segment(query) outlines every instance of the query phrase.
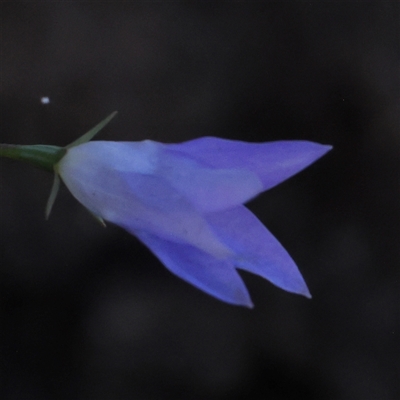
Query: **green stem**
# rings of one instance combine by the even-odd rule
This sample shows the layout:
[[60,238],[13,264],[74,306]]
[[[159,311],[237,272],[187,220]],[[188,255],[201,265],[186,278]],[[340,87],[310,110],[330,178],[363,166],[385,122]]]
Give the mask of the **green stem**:
[[0,144],[0,157],[5,157],[21,161],[27,162],[37,167],[49,171],[54,171],[54,165],[66,154],[66,149],[57,146],[43,145],[18,145]]

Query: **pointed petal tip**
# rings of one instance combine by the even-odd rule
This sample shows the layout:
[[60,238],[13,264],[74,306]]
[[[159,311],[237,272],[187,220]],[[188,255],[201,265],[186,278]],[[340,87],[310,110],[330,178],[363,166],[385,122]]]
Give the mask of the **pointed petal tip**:
[[328,144],[322,144],[314,142],[308,142],[310,145],[309,149],[313,155],[313,159],[311,163],[315,162],[317,160],[333,149],[333,146]]
[[324,144],[322,145],[321,145],[324,150],[323,154],[327,153],[328,152],[333,149],[333,146],[332,145]]
[[312,299],[312,296],[308,290],[308,288],[307,287],[299,289],[291,289],[279,287],[282,289],[291,294],[294,294],[302,296],[308,299]]
[[253,309],[254,305],[247,290],[246,288],[246,290],[239,293],[235,293],[237,294],[233,296],[225,296],[222,292],[218,295],[212,295],[219,300],[227,303],[231,305],[244,307],[248,309]]
[[312,299],[312,296],[307,287],[306,285],[304,288],[304,289],[298,292],[297,293],[307,298],[308,299]]
[[245,308],[249,309],[253,309],[254,307],[254,305],[252,301],[249,296],[249,298],[245,299],[247,300],[241,301],[236,303],[236,305],[245,307]]
[[280,286],[282,285],[275,285],[282,289],[291,293],[303,296],[308,299],[312,299],[312,296],[305,282],[301,276],[301,280],[298,279],[290,285]]
[[223,302],[229,304],[227,305],[233,306],[244,307],[249,310],[254,309],[254,304],[251,300],[250,298],[242,299],[233,299],[235,300],[223,298],[215,296],[212,296],[216,299]]

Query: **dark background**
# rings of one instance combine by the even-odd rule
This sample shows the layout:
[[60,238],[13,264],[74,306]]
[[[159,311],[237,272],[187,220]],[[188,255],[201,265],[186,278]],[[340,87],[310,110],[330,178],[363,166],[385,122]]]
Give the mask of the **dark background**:
[[[280,240],[298,264],[313,295],[312,301],[280,290],[263,279],[242,273],[256,306],[253,310],[231,306],[211,298],[169,273],[143,245],[115,225],[102,229],[64,188],[59,195],[49,222],[44,221],[44,208],[52,181],[52,175],[9,160],[0,160],[0,249],[1,253],[0,398],[5,400],[234,399],[342,399],[383,400],[400,398],[399,383],[400,187],[399,2],[339,2],[229,3],[221,2],[0,2],[0,143],[67,145],[116,109],[120,115],[99,135],[99,139],[177,142],[207,135],[251,141],[306,139],[334,145],[334,150],[304,172],[255,199],[248,205]],[[50,96],[49,105],[40,104],[41,96]]]

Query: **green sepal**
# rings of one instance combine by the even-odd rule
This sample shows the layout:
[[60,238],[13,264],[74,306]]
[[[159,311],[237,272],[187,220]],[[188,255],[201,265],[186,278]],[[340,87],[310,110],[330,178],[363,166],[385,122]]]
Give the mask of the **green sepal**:
[[[46,205],[45,214],[47,220],[50,214],[60,187],[60,179],[58,172],[57,164],[64,156],[68,149],[88,142],[115,117],[118,111],[115,111],[106,118],[75,141],[64,147],[45,145],[20,145],[0,144],[0,157],[5,157],[20,161],[24,161],[44,170],[54,172],[54,178],[52,188]],[[103,219],[95,214],[91,213],[94,218],[103,226],[105,227],[106,225]]]
[[60,178],[57,172],[55,172],[54,177],[53,183],[49,197],[46,205],[45,212],[45,216],[46,220],[49,218],[50,214],[60,187]]
[[83,144],[88,142],[102,129],[114,118],[117,113],[117,111],[115,111],[98,124],[83,135],[79,138],[65,147],[67,149],[74,147],[78,145]]
[[105,223],[104,219],[90,211],[90,210],[87,209],[88,211],[91,215],[102,227],[106,227],[106,223]]
[[66,153],[69,148],[85,143],[89,141],[114,118],[117,112],[115,111],[102,121],[82,136],[67,146],[63,147],[48,145],[24,145],[0,144],[0,157],[4,157],[27,162],[39,168],[49,171],[53,171],[56,165]]
[[53,171],[55,166],[66,153],[66,149],[57,146],[45,145],[18,145],[0,144],[0,157],[4,157],[27,162],[39,168],[49,171]]

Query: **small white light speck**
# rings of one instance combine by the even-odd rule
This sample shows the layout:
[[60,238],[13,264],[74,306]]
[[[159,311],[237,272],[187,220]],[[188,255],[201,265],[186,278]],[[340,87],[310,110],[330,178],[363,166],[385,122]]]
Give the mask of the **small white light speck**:
[[42,104],[49,104],[50,102],[50,98],[48,97],[42,97],[40,100]]

